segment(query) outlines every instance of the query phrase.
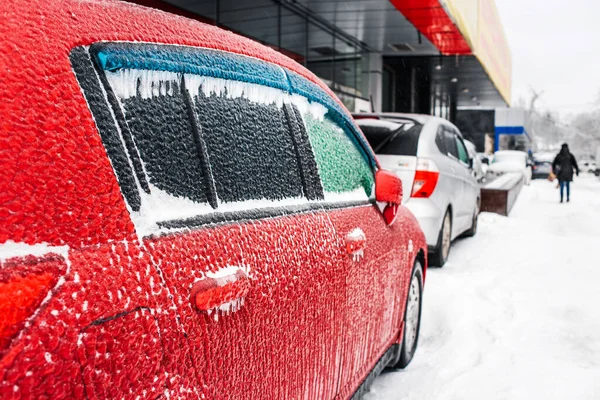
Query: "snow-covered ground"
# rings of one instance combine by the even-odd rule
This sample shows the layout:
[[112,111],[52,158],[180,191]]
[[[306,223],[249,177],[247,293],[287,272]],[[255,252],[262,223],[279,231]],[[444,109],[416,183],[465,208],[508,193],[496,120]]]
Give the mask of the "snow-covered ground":
[[572,185],[571,203],[559,204],[558,190],[548,180],[533,181],[531,186],[524,188],[509,218],[487,213],[481,214],[479,231],[474,238],[454,242],[449,261],[443,269],[429,269],[425,289],[420,342],[416,357],[406,370],[397,372],[384,372],[375,382],[366,399],[600,399],[600,180],[591,176],[581,176]]

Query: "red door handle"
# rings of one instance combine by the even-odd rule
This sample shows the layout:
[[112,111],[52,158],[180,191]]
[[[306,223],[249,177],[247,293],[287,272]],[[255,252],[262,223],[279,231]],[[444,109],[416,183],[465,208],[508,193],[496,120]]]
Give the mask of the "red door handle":
[[192,286],[191,295],[191,300],[192,304],[197,310],[206,312],[210,315],[214,311],[216,320],[219,313],[226,314],[237,311],[244,303],[245,298],[249,291],[250,287],[250,280],[245,271],[239,268],[233,268],[229,267],[216,274],[207,274],[207,277],[198,281]]
[[366,247],[366,236],[364,232],[361,228],[356,228],[347,234],[345,238],[346,250],[348,254],[352,257],[354,261],[358,261],[364,257],[364,251]]

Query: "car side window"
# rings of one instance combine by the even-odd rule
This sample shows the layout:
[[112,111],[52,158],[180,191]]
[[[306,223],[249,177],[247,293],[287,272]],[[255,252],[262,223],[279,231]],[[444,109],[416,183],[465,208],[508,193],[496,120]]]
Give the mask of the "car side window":
[[269,200],[279,200],[303,197],[302,180],[294,145],[283,107],[272,104],[263,104],[241,97],[236,98],[223,93],[206,95],[201,87],[189,88],[195,104],[195,110],[205,143],[219,201],[225,203],[264,199]]
[[437,130],[435,141],[436,144],[438,148],[443,155],[447,155],[448,151],[446,148],[445,137],[444,127],[440,125]]
[[459,159],[458,149],[456,143],[455,134],[450,128],[446,127],[445,126],[443,130],[444,132],[444,138],[445,146],[447,153],[451,155],[457,159]]
[[[122,72],[108,74],[109,80],[119,79],[121,84],[131,85],[132,91],[115,91],[121,103],[127,125],[131,133],[139,155],[143,163],[145,172],[151,186],[150,191],[163,191],[170,195],[189,199],[198,203],[208,203],[207,184],[202,172],[202,162],[194,138],[192,125],[188,117],[184,93],[181,87],[181,79],[175,74],[163,74],[163,79],[151,76],[156,74],[149,71],[137,73],[130,72],[129,77],[119,76]],[[148,81],[142,83],[142,78],[150,81],[150,87],[146,87]]]
[[[138,213],[131,216],[137,226],[182,227],[189,223],[202,223],[218,217],[223,218],[223,212],[239,212],[243,210],[279,206],[279,201],[307,201],[304,184],[307,178],[301,174],[301,163],[285,108],[278,100],[285,92],[267,91],[272,98],[262,92],[259,84],[236,82],[240,91],[233,96],[229,91],[234,84],[221,80],[192,74],[138,69],[119,69],[115,71],[104,71],[107,87],[118,103],[115,113],[123,112],[122,137],[130,136],[133,145],[129,155],[133,164],[138,157],[144,169],[138,175],[138,182],[147,181]],[[311,199],[318,198],[319,192],[312,194]]]
[[457,136],[455,136],[456,144],[458,151],[458,159],[462,162],[466,164],[470,163],[469,162],[469,159],[468,152],[462,140]]
[[310,142],[315,156],[325,195],[325,200],[336,200],[345,196],[348,200],[367,199],[372,198],[374,185],[374,176],[372,168],[363,155],[357,144],[347,132],[327,115],[323,116],[316,116],[310,113],[305,113],[303,117],[307,130]]

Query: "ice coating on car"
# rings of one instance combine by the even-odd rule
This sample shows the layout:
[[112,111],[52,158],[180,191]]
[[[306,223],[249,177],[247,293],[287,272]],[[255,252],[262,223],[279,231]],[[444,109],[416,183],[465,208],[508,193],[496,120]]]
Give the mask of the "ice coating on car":
[[[209,399],[350,398],[379,359],[401,341],[400,330],[411,267],[426,246],[413,215],[402,209],[395,225],[387,228],[370,195],[374,182],[364,175],[366,166],[378,166],[344,106],[318,78],[294,61],[256,42],[198,22],[118,1],[14,1],[0,3],[0,82],[0,92],[7,101],[0,104],[0,164],[0,355],[0,398],[204,398]],[[208,314],[194,306],[191,290],[200,280],[230,275],[233,266],[248,272],[248,281],[222,296]],[[368,238],[362,260],[356,260],[346,252],[346,234],[359,226]],[[331,185],[320,172],[336,166],[322,156],[330,148],[339,160],[363,160],[359,167],[346,162],[347,176],[330,170]],[[309,135],[325,135],[332,131],[341,142],[313,141]],[[416,251],[401,254],[411,236]]]

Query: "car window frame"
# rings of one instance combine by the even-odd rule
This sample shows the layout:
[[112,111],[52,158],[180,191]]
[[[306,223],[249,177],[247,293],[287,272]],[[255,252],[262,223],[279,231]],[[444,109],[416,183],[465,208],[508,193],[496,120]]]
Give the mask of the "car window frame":
[[[110,86],[103,71],[95,61],[90,49],[92,46],[78,46],[73,48],[69,56],[73,70],[101,137],[104,148],[110,153],[104,140],[105,130],[110,129],[114,135],[116,129],[121,140],[119,144],[127,156],[128,162],[123,166],[114,165],[111,155],[107,154],[123,197],[129,208],[131,199],[125,194],[128,190],[124,188],[122,176],[133,177],[138,200],[141,192],[149,193],[149,186],[145,177],[141,174],[141,168],[135,168],[134,162],[129,155],[133,150],[128,146],[124,137],[132,134],[127,131],[127,124],[121,110],[116,96],[108,94]],[[317,171],[316,175],[307,172],[308,180],[313,182],[307,184],[307,180],[303,178],[302,187],[303,197],[299,204],[289,205],[277,205],[275,200],[273,207],[250,208],[233,211],[224,211],[214,208],[209,212],[190,218],[161,221],[157,223],[160,228],[171,229],[194,228],[206,225],[235,223],[244,220],[255,220],[302,213],[357,206],[357,205],[375,203],[371,198],[365,201],[335,202],[327,202],[321,193],[316,200],[310,200],[308,194],[313,184],[313,190],[317,190],[314,185],[319,185],[322,193],[321,178]],[[346,120],[350,118],[339,111],[321,103],[335,122],[343,130],[369,167],[374,179],[375,173],[378,168],[374,154],[363,142],[360,131]],[[300,125],[305,132],[303,139],[301,132],[294,133],[293,115],[286,111],[288,132],[293,138],[296,160],[302,172],[305,166],[316,161],[303,121],[296,114],[296,120],[300,119]],[[89,101],[92,94],[96,100],[101,99],[103,101]],[[107,119],[99,124],[98,117]],[[264,87],[275,87],[268,84],[261,83]],[[159,48],[168,45],[152,45]],[[311,150],[308,154],[305,150],[307,146]],[[308,101],[314,101],[303,94]]]

